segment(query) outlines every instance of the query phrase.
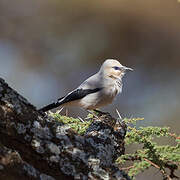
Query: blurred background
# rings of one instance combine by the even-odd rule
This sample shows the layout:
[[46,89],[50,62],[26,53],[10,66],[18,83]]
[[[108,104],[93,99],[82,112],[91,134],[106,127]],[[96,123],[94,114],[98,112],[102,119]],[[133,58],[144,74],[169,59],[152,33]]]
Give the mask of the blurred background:
[[[123,117],[143,117],[146,119],[139,125],[170,126],[173,132],[180,133],[180,54],[180,3],[176,0],[153,0],[149,1],[135,0],[110,0],[99,1],[95,0],[87,1],[81,0],[77,1],[69,0],[40,0],[36,1],[32,0],[28,1],[22,0],[0,0],[0,77],[4,78],[7,82],[34,105],[39,108],[51,102],[75,88],[85,79],[97,71],[105,59],[110,58],[118,59],[121,63],[134,69],[134,71],[127,74],[124,78],[124,84],[122,94],[118,96],[113,104],[106,107],[101,110],[108,111],[115,116],[117,116],[115,109],[117,108]],[[158,172],[140,174],[137,179],[161,179]],[[77,108],[73,108],[68,111],[71,116],[86,116],[86,112]]]

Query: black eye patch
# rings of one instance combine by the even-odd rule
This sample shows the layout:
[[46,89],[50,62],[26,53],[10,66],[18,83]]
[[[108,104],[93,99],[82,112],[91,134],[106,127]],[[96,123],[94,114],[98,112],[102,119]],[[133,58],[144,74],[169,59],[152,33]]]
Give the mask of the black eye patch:
[[116,66],[112,67],[116,70],[120,70],[120,67]]

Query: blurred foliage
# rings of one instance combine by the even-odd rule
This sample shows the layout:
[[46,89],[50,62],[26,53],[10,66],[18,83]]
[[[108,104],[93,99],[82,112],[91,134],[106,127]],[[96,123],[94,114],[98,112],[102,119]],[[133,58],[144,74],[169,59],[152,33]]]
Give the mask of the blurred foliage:
[[[171,133],[168,127],[154,127],[150,126],[146,127],[141,127],[137,128],[135,125],[137,120],[142,120],[142,118],[139,118],[135,119],[124,119],[125,122],[128,126],[128,132],[127,132],[125,141],[126,145],[134,144],[135,143],[143,146],[138,148],[135,152],[130,154],[126,154],[118,158],[116,162],[121,166],[126,162],[131,162],[131,165],[127,167],[122,167],[121,169],[125,170],[128,172],[129,176],[133,178],[134,180],[136,175],[151,167],[157,168],[162,174],[164,180],[168,179],[169,180],[174,178],[178,178],[174,173],[174,171],[178,169],[180,166],[180,135],[179,137],[176,135]],[[154,138],[160,138],[158,137],[163,137],[170,138],[174,145],[159,145],[159,143],[154,142]]]

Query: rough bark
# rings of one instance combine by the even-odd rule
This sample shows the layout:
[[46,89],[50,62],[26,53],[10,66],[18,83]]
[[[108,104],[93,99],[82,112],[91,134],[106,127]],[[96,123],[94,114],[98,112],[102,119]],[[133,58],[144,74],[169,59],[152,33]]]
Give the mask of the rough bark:
[[97,118],[94,118],[93,122],[88,129],[85,135],[81,136],[75,133],[69,126],[56,121],[51,116],[44,116],[37,111],[36,108],[14,90],[8,86],[3,79],[0,79],[0,179],[16,180],[17,179],[41,179],[41,180],[66,179],[129,179],[125,173],[117,168],[114,162],[117,157],[124,153],[124,139],[126,131],[126,127],[124,124],[118,128],[114,128],[116,120],[108,114],[103,114]]

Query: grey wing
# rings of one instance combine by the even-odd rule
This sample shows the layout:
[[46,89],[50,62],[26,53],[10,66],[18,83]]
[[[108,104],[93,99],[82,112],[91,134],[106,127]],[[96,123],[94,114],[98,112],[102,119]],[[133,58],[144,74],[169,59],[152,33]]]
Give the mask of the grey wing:
[[102,79],[99,73],[98,73],[94,74],[94,75],[90,77],[81,84],[78,88],[78,89],[82,89],[80,88],[85,89],[91,89],[102,88],[104,86],[103,83]]

